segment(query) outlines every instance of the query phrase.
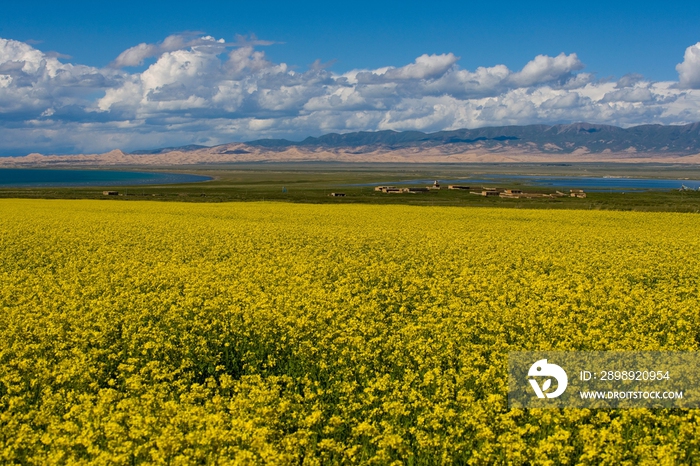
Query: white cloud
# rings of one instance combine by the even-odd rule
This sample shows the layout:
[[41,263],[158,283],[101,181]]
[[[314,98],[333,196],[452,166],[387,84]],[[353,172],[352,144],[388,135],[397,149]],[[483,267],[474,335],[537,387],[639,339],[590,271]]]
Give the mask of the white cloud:
[[634,73],[630,73],[621,77],[616,84],[616,88],[620,88],[631,87],[637,83],[644,80],[644,76],[640,74]]
[[37,117],[41,115],[55,115],[60,108],[72,108],[72,114],[84,113],[93,109],[93,103],[90,99],[90,94],[119,84],[123,76],[117,72],[99,70],[95,68],[81,65],[65,64],[59,61],[56,54],[45,54],[26,43],[0,38],[0,116],[16,120]]
[[616,89],[605,94],[601,102],[643,102],[648,103],[655,100],[658,96],[653,91],[651,87],[651,83],[645,82],[641,82],[634,85]]
[[[683,123],[700,120],[700,83],[700,44],[687,48],[684,62],[678,66],[680,82],[651,82],[638,75],[625,75],[617,82],[594,80],[575,53],[536,57],[519,70],[513,71],[504,65],[462,70],[455,54],[422,55],[403,67],[387,67],[336,74],[315,63],[302,73],[285,64],[272,62],[256,46],[270,43],[239,37],[233,44],[208,36],[189,35],[173,35],[157,44],[140,44],[121,53],[110,67],[102,69],[62,62],[57,55],[46,54],[24,42],[0,39],[0,152],[59,151],[99,151],[118,147],[126,150],[191,143],[211,144],[271,137],[299,138],[330,132],[388,129],[432,131],[482,126],[585,121],[626,126],[644,123]],[[149,57],[155,60],[141,72],[127,72],[119,68],[140,64]]]
[[3,67],[6,69],[8,64],[14,64],[13,69],[22,71],[29,74],[35,74],[40,68],[46,57],[39,51],[27,44],[22,42],[12,40],[0,39],[0,63],[7,66]]
[[564,82],[572,77],[572,72],[583,69],[584,65],[580,61],[575,53],[568,55],[562,53],[556,57],[551,57],[543,55],[539,55],[533,60],[527,63],[521,71],[513,74],[510,79],[516,86],[525,87],[556,81]]
[[581,106],[581,101],[582,97],[578,93],[570,92],[559,95],[555,95],[543,101],[540,105],[541,108],[548,109],[565,109],[576,108]]
[[188,35],[180,34],[176,34],[167,37],[161,42],[157,44],[152,44],[142,43],[128,49],[121,53],[113,62],[112,66],[117,68],[142,65],[145,59],[155,57],[165,53],[191,47],[206,48],[211,48],[214,50],[223,51],[226,43],[223,39],[217,40],[210,36],[198,37],[192,37]]
[[382,76],[389,80],[400,80],[413,79],[422,80],[435,78],[445,73],[451,66],[455,64],[458,58],[451,53],[439,55],[430,55],[424,54],[417,58],[414,63],[398,68],[388,69]]
[[141,43],[122,52],[114,61],[113,66],[117,67],[134,66],[141,65],[145,59],[157,55],[160,49],[161,48],[154,44]]
[[676,66],[676,69],[679,74],[679,83],[682,88],[695,89],[700,89],[700,41],[694,45],[686,48],[684,56],[684,61]]

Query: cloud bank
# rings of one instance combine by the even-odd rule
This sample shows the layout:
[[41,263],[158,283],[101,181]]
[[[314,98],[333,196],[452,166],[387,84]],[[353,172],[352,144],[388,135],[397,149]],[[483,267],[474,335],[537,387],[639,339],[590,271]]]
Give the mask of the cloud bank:
[[[505,64],[468,70],[459,67],[459,58],[451,53],[423,55],[404,66],[354,70],[338,75],[315,63],[304,72],[284,64],[269,61],[260,47],[271,43],[238,36],[233,43],[205,35],[175,34],[156,44],[141,43],[120,53],[106,69],[62,62],[56,54],[43,53],[27,43],[0,38],[0,155],[21,155],[31,151],[58,153],[107,151],[116,148],[127,150],[194,143],[211,144],[271,137],[300,138],[332,132],[387,129],[432,131],[500,125],[548,124],[581,121],[627,126],[646,123],[681,124],[700,120],[700,43],[687,48],[682,62],[677,66],[678,82],[652,82],[632,73],[617,80],[595,80],[575,53],[535,57],[519,70],[510,70]],[[142,65],[147,59],[153,62],[140,72],[128,68]]]

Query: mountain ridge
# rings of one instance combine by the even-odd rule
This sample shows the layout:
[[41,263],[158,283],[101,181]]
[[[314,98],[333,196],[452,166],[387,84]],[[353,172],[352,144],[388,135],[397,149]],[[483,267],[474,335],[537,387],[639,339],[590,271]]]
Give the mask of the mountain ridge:
[[306,162],[383,163],[544,163],[561,162],[572,163],[587,162],[700,164],[700,123],[674,126],[642,125],[628,128],[584,123],[563,125],[538,125],[490,127],[433,132],[407,131],[401,132],[389,130],[372,132],[332,133],[299,141],[280,139],[263,139],[242,143],[231,143],[212,146],[191,145],[138,151],[127,153],[117,149],[101,154],[55,155],[32,154],[21,157],[0,157],[0,167],[45,166],[157,166],[210,165],[234,163]]
[[626,128],[609,125],[598,125],[584,122],[564,125],[536,125],[488,127],[472,129],[461,129],[428,133],[413,131],[398,132],[391,130],[372,132],[331,133],[316,137],[310,137],[298,142],[281,139],[260,139],[243,143],[249,146],[262,147],[272,150],[293,147],[319,147],[328,148],[369,146],[391,148],[400,148],[449,144],[473,144],[483,148],[492,148],[506,144],[516,147],[526,144],[534,144],[544,152],[572,153],[585,147],[588,152],[601,153],[605,151],[614,152],[629,151],[631,147],[637,152],[655,152],[682,155],[688,155],[700,152],[700,123],[692,123],[685,125],[642,125]]
[[[210,146],[192,144],[183,146],[131,151],[130,155],[148,155],[172,152],[189,152],[225,148],[246,146],[275,152],[295,148],[313,149],[364,148],[368,153],[380,149],[403,149],[458,144],[486,150],[501,149],[505,146],[512,148],[547,153],[573,153],[581,150],[592,153],[631,152],[688,155],[700,153],[700,122],[683,125],[670,125],[648,124],[624,128],[615,126],[581,122],[571,124],[549,125],[514,125],[468,129],[446,130],[429,133],[418,131],[399,131],[389,130],[340,133],[329,133],[316,137],[310,136],[300,141],[293,141],[285,139],[259,139],[241,143],[228,143]],[[235,149],[238,154],[248,153],[245,149]]]

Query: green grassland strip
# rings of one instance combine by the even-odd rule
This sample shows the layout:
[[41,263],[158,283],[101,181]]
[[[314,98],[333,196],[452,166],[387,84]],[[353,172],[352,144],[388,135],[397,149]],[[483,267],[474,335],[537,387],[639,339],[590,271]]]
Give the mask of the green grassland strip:
[[[374,191],[374,186],[418,179],[428,180],[469,179],[491,174],[508,175],[534,174],[545,176],[623,176],[641,178],[678,178],[680,184],[683,178],[700,179],[700,169],[682,166],[611,164],[477,164],[460,166],[436,165],[376,164],[372,165],[324,164],[252,164],[182,167],[158,167],[150,171],[178,172],[211,176],[213,180],[205,182],[174,185],[80,187],[66,188],[0,188],[0,198],[104,199],[112,201],[138,200],[201,202],[237,202],[270,200],[295,203],[334,204],[385,204],[505,207],[509,208],[662,211],[700,212],[700,193],[672,191],[589,192],[585,199],[565,197],[509,199],[477,196],[469,192],[443,189],[419,194],[388,194]],[[519,178],[488,183],[478,183],[475,190],[480,191],[482,185],[521,189],[526,193],[554,194],[556,189],[528,185]],[[119,196],[104,196],[103,190],[118,190]],[[332,192],[342,192],[346,197],[330,197]],[[422,186],[417,183],[402,186]]]

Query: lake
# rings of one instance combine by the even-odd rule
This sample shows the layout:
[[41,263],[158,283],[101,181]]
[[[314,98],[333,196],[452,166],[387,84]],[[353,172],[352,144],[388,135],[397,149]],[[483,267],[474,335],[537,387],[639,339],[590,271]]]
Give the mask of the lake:
[[0,169],[0,187],[4,188],[17,187],[84,187],[97,186],[104,187],[121,186],[175,184],[199,182],[211,180],[211,177],[197,175],[183,174],[101,170],[74,170],[52,169]]
[[[697,191],[700,187],[700,180],[661,179],[651,178],[605,177],[595,177],[520,175],[510,175],[484,174],[474,178],[450,179],[451,180],[439,179],[440,185],[458,184],[479,187],[483,184],[491,185],[496,184],[518,183],[524,185],[557,189],[583,189],[593,192],[603,192],[607,191],[622,192],[626,191],[675,190],[679,189],[683,186]],[[357,186],[394,185],[404,184],[432,185],[433,179],[415,179],[413,180],[396,181],[381,183],[368,183]]]

